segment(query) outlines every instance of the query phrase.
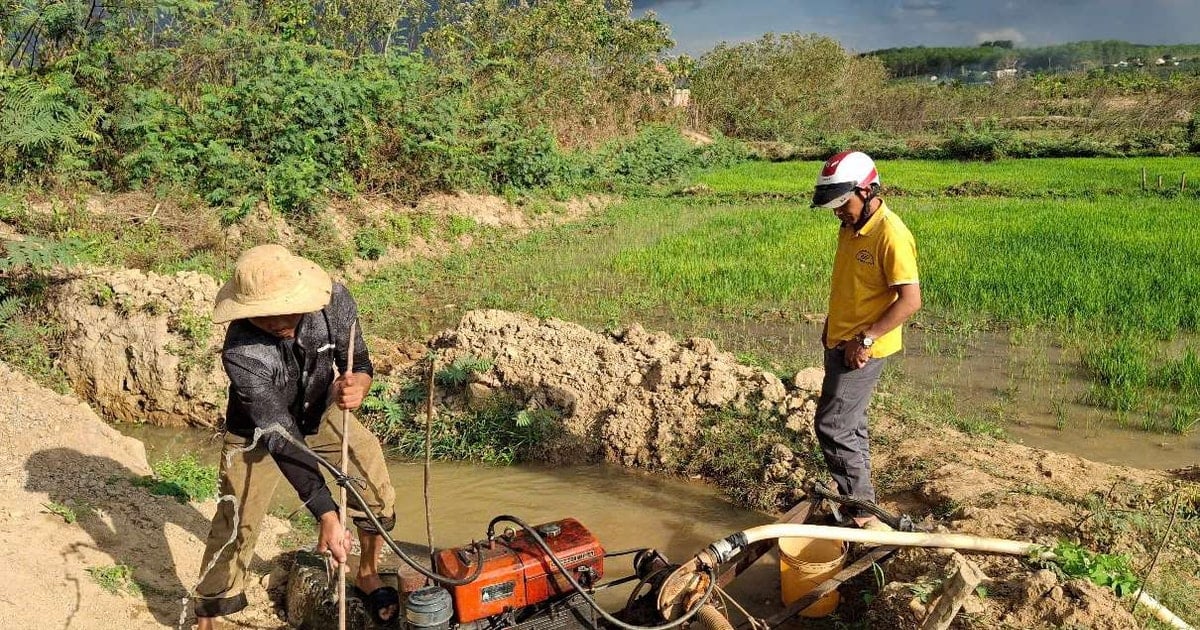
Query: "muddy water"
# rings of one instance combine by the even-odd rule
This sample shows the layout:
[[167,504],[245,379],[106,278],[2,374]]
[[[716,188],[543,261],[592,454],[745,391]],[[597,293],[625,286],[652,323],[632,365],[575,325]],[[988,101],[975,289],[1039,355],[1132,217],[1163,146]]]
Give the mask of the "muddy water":
[[[1049,334],[1027,333],[1012,335],[990,332],[962,333],[906,330],[904,354],[895,356],[885,373],[883,388],[922,402],[926,406],[973,422],[984,421],[1001,427],[1009,437],[1033,447],[1073,454],[1096,461],[1149,469],[1172,469],[1200,463],[1200,431],[1180,435],[1142,428],[1143,417],[1135,414],[1123,419],[1113,411],[1082,403],[1091,383],[1079,365],[1079,356],[1057,346]],[[767,315],[740,322],[725,320],[704,322],[688,334],[712,334],[712,328],[722,331],[716,336],[723,347],[743,348],[755,356],[799,358],[800,365],[820,365],[820,314],[805,322],[774,321]],[[660,323],[669,329],[681,323],[665,321]]]
[[[436,462],[432,468],[431,496],[435,545],[439,547],[455,546],[486,537],[487,522],[495,515],[510,514],[534,524],[569,517],[576,518],[598,537],[607,551],[644,547],[656,548],[678,563],[687,559],[711,542],[736,531],[773,521],[769,516],[734,507],[709,486],[639,473],[613,466],[595,465],[559,468],[524,466],[496,467]],[[423,465],[394,460],[388,465],[397,493],[397,525],[393,533],[395,540],[424,545],[426,540],[422,493]],[[117,429],[144,442],[151,463],[167,455],[195,454],[208,463],[217,463],[219,448],[209,432],[138,425],[118,424]],[[732,584],[730,594],[758,612],[767,612],[778,600],[778,570],[769,556]],[[276,507],[289,511],[300,507],[290,486],[282,482],[275,495]],[[606,579],[629,574],[631,555],[606,562]],[[615,610],[623,604],[629,589],[619,588],[601,594],[600,603]]]
[[1024,334],[1014,342],[1009,336],[983,331],[969,335],[911,334],[910,351],[896,363],[896,379],[907,379],[914,386],[940,392],[960,415],[996,423],[1014,439],[1038,448],[1075,454],[1095,461],[1152,469],[1169,469],[1192,465],[1200,461],[1200,433],[1181,435],[1141,426],[1146,417],[1135,414],[1123,419],[1116,412],[1083,403],[1092,383],[1080,366],[1079,356],[1054,344],[1048,335]]

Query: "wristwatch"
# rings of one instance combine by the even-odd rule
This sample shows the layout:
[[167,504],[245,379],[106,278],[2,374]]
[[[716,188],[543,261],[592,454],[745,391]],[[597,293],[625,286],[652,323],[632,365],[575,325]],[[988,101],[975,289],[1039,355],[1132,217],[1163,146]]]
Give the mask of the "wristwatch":
[[860,345],[864,348],[869,349],[874,345],[875,339],[862,333],[859,334]]

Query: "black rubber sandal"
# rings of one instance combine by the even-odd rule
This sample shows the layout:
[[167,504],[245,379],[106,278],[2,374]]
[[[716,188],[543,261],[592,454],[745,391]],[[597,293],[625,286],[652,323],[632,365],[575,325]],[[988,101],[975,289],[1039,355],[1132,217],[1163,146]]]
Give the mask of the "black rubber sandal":
[[[400,611],[399,592],[392,586],[383,586],[368,594],[355,586],[356,593],[363,602],[368,612],[377,624],[390,624],[397,621]],[[390,606],[395,608],[390,618],[382,618],[381,613]]]

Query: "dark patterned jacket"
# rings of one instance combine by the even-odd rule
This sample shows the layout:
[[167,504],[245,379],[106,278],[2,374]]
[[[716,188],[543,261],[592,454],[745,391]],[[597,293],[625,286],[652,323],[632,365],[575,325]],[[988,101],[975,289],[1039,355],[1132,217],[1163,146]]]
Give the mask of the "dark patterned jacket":
[[[342,373],[347,365],[347,344],[350,326],[357,318],[357,306],[344,285],[334,282],[330,303],[322,310],[302,315],[293,340],[280,339],[245,320],[236,320],[229,325],[222,352],[223,365],[231,382],[225,427],[230,433],[250,438],[256,428],[280,427],[299,442],[317,432],[322,417],[332,402],[333,365]],[[337,508],[316,461],[280,435],[269,433],[264,438],[266,446],[283,474],[315,517]],[[354,341],[354,372],[373,375],[373,368],[360,328]]]

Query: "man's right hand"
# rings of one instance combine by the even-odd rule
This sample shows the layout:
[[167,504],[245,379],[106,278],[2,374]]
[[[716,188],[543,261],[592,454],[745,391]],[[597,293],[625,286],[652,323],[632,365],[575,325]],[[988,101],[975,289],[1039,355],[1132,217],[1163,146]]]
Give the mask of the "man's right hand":
[[318,554],[330,553],[335,563],[335,567],[346,562],[352,543],[351,532],[341,526],[339,514],[335,511],[330,511],[322,514],[319,520],[319,531],[317,549]]

